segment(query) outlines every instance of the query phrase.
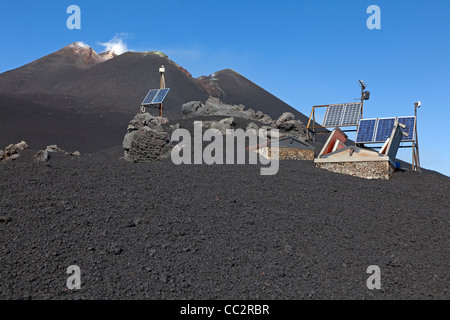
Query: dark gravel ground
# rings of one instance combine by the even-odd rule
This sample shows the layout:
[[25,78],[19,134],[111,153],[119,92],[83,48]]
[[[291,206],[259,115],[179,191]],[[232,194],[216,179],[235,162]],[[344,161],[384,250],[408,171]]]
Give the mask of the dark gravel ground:
[[[30,161],[32,152],[25,153],[20,161],[0,164],[0,271],[0,299],[286,299],[449,299],[449,209],[450,178],[426,173],[398,172],[390,181],[372,181],[331,173],[315,168],[312,162],[283,161],[276,176],[260,176],[259,165],[173,165],[170,160],[151,164],[130,164],[120,159],[121,149],[113,149],[96,155],[73,158],[55,155],[48,164],[35,164]],[[66,270],[71,264],[81,267],[82,290],[72,292],[66,288]],[[381,269],[382,290],[370,291],[366,286],[368,265],[378,265]]]

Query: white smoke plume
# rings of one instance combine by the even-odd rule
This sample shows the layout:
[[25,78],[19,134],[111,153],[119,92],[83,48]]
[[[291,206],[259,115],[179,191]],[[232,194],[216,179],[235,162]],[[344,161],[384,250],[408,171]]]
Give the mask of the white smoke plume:
[[107,52],[111,51],[118,55],[120,55],[126,52],[130,51],[127,46],[123,39],[127,37],[127,34],[116,34],[112,39],[105,43],[100,43],[98,44],[105,47],[105,52]]
[[84,48],[91,48],[88,45],[83,42],[79,41],[78,42],[74,42],[76,43],[70,45],[70,47],[73,47],[77,45],[78,46]]

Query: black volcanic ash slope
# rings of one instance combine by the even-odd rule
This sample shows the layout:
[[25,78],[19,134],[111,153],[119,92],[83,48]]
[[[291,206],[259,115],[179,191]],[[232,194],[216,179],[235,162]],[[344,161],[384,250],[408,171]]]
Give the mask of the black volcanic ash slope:
[[[124,135],[124,129],[128,124],[129,119],[124,119],[123,114],[108,112],[96,115],[74,112],[74,110],[55,108],[13,97],[0,95],[0,150],[12,143],[17,143],[24,140],[34,149],[44,149],[49,145],[55,144],[68,151],[79,151],[85,153],[93,153],[99,150],[110,148],[121,143]],[[57,97],[64,100],[63,97]]]
[[[450,178],[401,171],[388,181],[372,181],[328,172],[314,167],[313,163],[300,161],[282,161],[277,176],[260,176],[258,165],[173,165],[170,160],[151,164],[131,164],[106,154],[97,155],[68,158],[54,156],[47,165],[19,161],[0,164],[0,217],[0,295],[0,299],[328,299],[449,299],[449,230],[448,217]],[[82,290],[69,291],[66,287],[68,266],[76,264],[82,269]],[[366,286],[368,265],[378,265],[381,269],[382,290],[368,290]]]
[[230,104],[243,104],[248,108],[252,108],[256,111],[261,111],[275,119],[281,115],[280,110],[284,112],[290,112],[295,115],[297,120],[301,120],[306,125],[309,118],[304,115],[281,100],[246,78],[233,70],[229,69],[225,69],[217,72],[209,76],[204,76],[197,79],[212,96],[219,98],[224,102]]
[[83,79],[77,79],[71,91],[74,95],[82,92],[84,97],[101,105],[116,111],[134,113],[139,110],[139,106],[147,93],[150,89],[159,88],[159,76],[158,69],[163,64],[166,69],[166,87],[172,88],[164,103],[164,114],[171,119],[181,118],[181,107],[184,103],[195,100],[204,101],[209,97],[197,81],[184,72],[179,66],[161,54],[152,52],[146,53],[139,53],[129,52],[87,70]]

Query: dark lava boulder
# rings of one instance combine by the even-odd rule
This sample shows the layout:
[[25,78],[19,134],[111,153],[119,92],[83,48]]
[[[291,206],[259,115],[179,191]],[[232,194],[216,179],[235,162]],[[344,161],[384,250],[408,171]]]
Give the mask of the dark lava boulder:
[[130,121],[123,143],[123,147],[125,151],[125,159],[130,162],[151,162],[158,161],[169,156],[172,146],[170,139],[170,134],[164,130],[163,125],[168,123],[168,119],[161,117],[154,117],[148,113],[144,113],[138,114]]

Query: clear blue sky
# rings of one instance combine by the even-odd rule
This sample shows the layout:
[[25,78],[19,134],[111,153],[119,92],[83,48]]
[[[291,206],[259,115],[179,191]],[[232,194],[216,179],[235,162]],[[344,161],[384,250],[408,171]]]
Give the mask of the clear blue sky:
[[[1,43],[0,72],[13,69],[57,50],[75,41],[82,41],[101,52],[103,48],[99,43],[106,42],[119,35],[131,51],[161,50],[195,76],[206,75],[225,68],[234,69],[303,113],[309,115],[312,105],[349,102],[359,96],[358,79],[364,79],[373,95],[365,107],[365,118],[414,115],[414,101],[421,100],[423,105],[419,112],[419,136],[422,166],[450,175],[450,145],[448,141],[450,116],[449,96],[450,76],[450,1],[446,0],[327,0],[278,0],[165,0],[161,1],[133,0],[124,1],[46,0],[1,1],[0,16]],[[66,27],[67,7],[74,4],[81,8],[81,30],[70,30]],[[381,30],[369,30],[366,25],[368,6],[373,4],[381,7]],[[402,159],[411,161],[411,150],[407,149],[399,153]]]

